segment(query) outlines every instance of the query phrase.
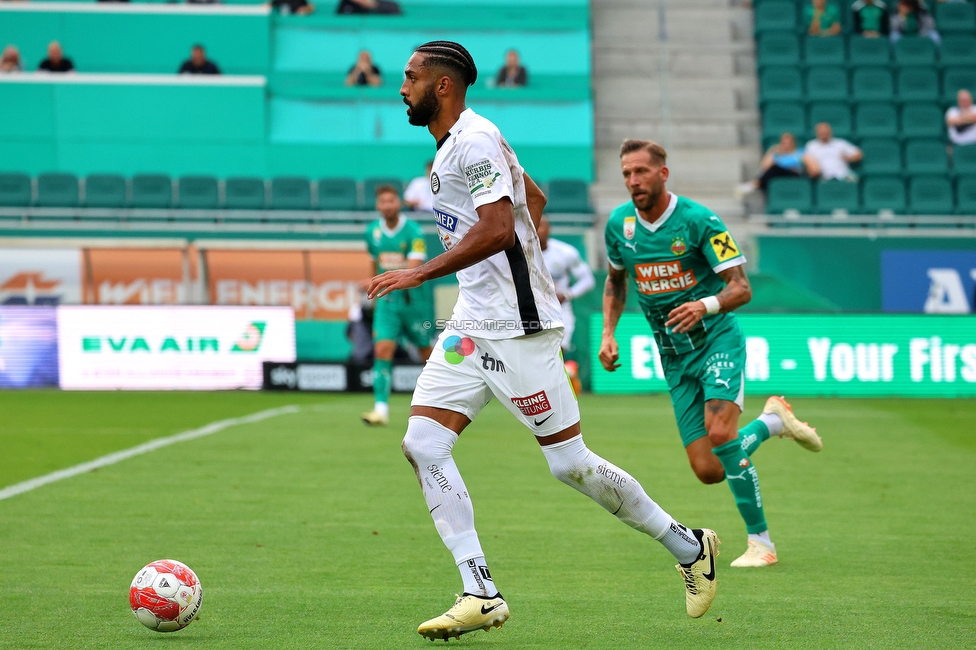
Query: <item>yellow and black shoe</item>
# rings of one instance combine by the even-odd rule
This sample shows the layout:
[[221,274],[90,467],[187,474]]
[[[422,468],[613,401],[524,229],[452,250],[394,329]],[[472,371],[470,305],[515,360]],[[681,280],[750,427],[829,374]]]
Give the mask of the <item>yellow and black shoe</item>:
[[482,597],[466,593],[457,597],[455,604],[445,613],[420,625],[417,630],[419,634],[431,640],[442,639],[446,641],[451,638],[458,638],[463,634],[481,629],[488,631],[493,627],[501,628],[510,616],[508,605],[499,593],[493,597]]
[[715,597],[717,588],[717,582],[715,568],[715,558],[720,554],[719,549],[721,542],[714,531],[707,529],[693,529],[692,532],[702,545],[702,552],[696,560],[689,564],[680,564],[676,565],[677,570],[681,573],[685,583],[686,593],[686,610],[689,616],[696,618],[700,617],[706,613]]

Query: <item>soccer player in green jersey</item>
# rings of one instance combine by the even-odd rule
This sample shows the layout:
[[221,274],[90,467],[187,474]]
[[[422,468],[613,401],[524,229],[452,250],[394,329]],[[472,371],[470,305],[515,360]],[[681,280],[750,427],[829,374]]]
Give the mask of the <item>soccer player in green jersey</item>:
[[820,451],[823,443],[813,428],[797,419],[782,397],[770,397],[760,417],[739,430],[738,422],[744,399],[745,338],[732,312],[751,300],[751,288],[743,268],[745,257],[719,217],[703,206],[667,191],[665,185],[669,175],[664,148],[650,141],[626,140],[621,149],[621,171],[632,200],[611,212],[605,234],[609,266],[603,301],[604,324],[599,358],[604,368],[611,372],[620,366],[615,330],[626,301],[628,274],[635,281],[641,308],[654,333],[681,436],[693,471],[704,484],[727,481],[748,533],[746,553],[732,562],[732,567],[756,567],[777,564],[777,557],[764,516],[758,475],[749,456],[770,436],[791,438],[810,451]]
[[[393,292],[376,299],[373,321],[374,352],[373,383],[375,403],[373,411],[361,415],[363,422],[372,426],[387,425],[389,417],[389,399],[391,380],[392,362],[398,339],[402,337],[413,343],[419,350],[424,362],[430,354],[433,315],[431,302],[417,288]],[[397,190],[388,184],[376,188],[376,208],[382,217],[368,225],[365,235],[368,251],[374,262],[374,276],[383,272],[419,267],[427,258],[426,247],[420,225],[400,215],[401,202]]]

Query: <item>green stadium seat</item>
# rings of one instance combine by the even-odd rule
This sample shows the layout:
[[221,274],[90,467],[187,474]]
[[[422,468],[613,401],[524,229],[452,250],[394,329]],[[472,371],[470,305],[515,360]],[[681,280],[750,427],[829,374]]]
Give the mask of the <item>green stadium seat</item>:
[[278,177],[271,180],[271,208],[277,210],[311,210],[311,192],[309,179],[302,177]]
[[976,28],[976,13],[972,4],[966,3],[940,3],[935,8],[935,17],[937,30],[943,34],[954,32],[973,33]]
[[766,210],[767,214],[781,214],[786,211],[793,210],[808,214],[813,211],[812,193],[810,180],[806,178],[800,178],[778,177],[773,179],[769,183]]
[[37,186],[38,194],[37,205],[43,207],[77,207],[79,203],[79,189],[78,178],[74,174],[62,173],[42,173],[37,176]]
[[803,98],[802,77],[798,68],[785,66],[770,66],[761,71],[759,77],[759,99],[761,104],[770,101],[799,101]]
[[132,208],[171,208],[173,203],[173,185],[172,180],[168,175],[158,174],[140,174],[132,177]]
[[219,208],[219,201],[218,182],[217,178],[209,176],[183,176],[178,181],[178,204],[180,208],[189,209],[214,210]]
[[855,68],[852,73],[852,98],[855,102],[870,101],[891,101],[894,97],[894,83],[893,76],[890,70],[883,67],[873,66]]
[[957,182],[956,203],[955,214],[976,215],[976,175],[967,175],[959,178]]
[[14,206],[18,207],[31,205],[32,200],[32,194],[31,179],[27,174],[19,173],[0,173],[0,206]]
[[809,117],[809,122],[812,132],[818,123],[825,122],[830,123],[834,137],[843,138],[850,138],[853,132],[851,112],[846,103],[836,102],[819,102],[810,104]]
[[225,208],[232,210],[263,210],[266,206],[266,190],[265,181],[260,178],[237,177],[225,179]]
[[779,137],[785,132],[789,132],[795,135],[798,141],[802,140],[807,131],[806,127],[805,112],[801,103],[769,102],[763,109],[762,113],[763,131],[762,135],[764,140],[771,137]]
[[899,101],[938,101],[940,97],[939,79],[935,68],[931,66],[908,66],[900,69],[898,74],[897,93]]
[[85,194],[84,203],[85,207],[102,208],[124,208],[127,203],[127,185],[126,180],[123,176],[115,174],[91,174],[85,180]]
[[935,65],[937,49],[935,43],[929,37],[915,36],[903,36],[894,45],[894,60],[897,65]]
[[849,52],[848,63],[853,66],[885,66],[890,65],[891,55],[889,41],[883,38],[866,38],[858,36],[852,36],[849,42]]
[[960,175],[976,175],[976,146],[969,145],[967,146],[957,146],[953,147],[953,173]]
[[914,214],[927,215],[948,215],[953,213],[955,209],[954,204],[952,186],[948,178],[941,176],[922,176],[909,180],[909,211]]
[[588,213],[592,212],[589,199],[589,188],[586,182],[575,179],[553,179],[549,181],[547,197],[548,201],[545,211],[549,213]]
[[943,36],[940,48],[940,63],[944,66],[976,66],[976,36],[969,34],[950,34]]
[[326,178],[318,181],[318,206],[321,210],[344,211],[354,211],[358,209],[358,185],[354,178]]
[[785,31],[797,31],[797,5],[791,0],[783,1],[775,1],[763,2],[756,7],[754,16],[756,33],[761,34],[766,32]]
[[757,66],[761,68],[772,65],[798,66],[800,62],[800,49],[798,37],[793,32],[780,33],[766,33],[759,38],[757,45]]
[[363,195],[363,202],[360,206],[365,209],[373,209],[375,202],[375,194],[376,188],[382,185],[391,185],[397,190],[398,194],[402,197],[403,190],[402,181],[395,178],[383,177],[365,178],[363,185],[364,190]]
[[806,64],[811,66],[818,65],[846,65],[847,61],[844,39],[840,38],[806,38],[804,44],[804,60]]
[[899,214],[904,214],[906,207],[905,185],[899,177],[871,177],[864,180],[862,184],[862,208],[864,213],[875,214],[884,211],[889,211]]
[[895,175],[902,173],[901,149],[897,140],[892,138],[865,138],[859,145],[864,155],[857,173],[862,176]]
[[903,138],[941,138],[946,136],[946,129],[944,119],[944,114],[939,105],[932,103],[906,103],[902,109],[901,129],[900,134]]
[[945,144],[941,140],[931,139],[908,140],[905,146],[905,174],[912,175],[931,174],[946,175],[949,170],[948,158]]
[[[812,67],[807,74],[807,97],[809,101],[829,101],[833,100],[846,101],[850,95],[849,91],[847,73],[844,68],[835,66]],[[819,39],[823,40],[837,40],[835,39]]]
[[943,73],[943,100],[948,103],[955,103],[958,90],[965,89],[976,95],[976,68],[968,67],[956,67],[946,68]]
[[839,180],[829,180],[831,181],[814,183],[815,189],[815,197],[817,213],[826,214],[842,211],[853,214],[860,212],[860,205],[858,187],[856,183]]
[[855,111],[855,118],[858,136],[862,138],[868,137],[887,138],[896,137],[898,133],[898,120],[896,108],[893,104],[880,102],[867,102],[858,105]]

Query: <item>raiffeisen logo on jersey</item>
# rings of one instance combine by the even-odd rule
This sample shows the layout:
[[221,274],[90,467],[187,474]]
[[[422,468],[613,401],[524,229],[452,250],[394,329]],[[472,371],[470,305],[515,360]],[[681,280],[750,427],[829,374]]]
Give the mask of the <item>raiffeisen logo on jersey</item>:
[[683,290],[695,286],[697,282],[693,269],[684,270],[680,261],[671,262],[635,264],[635,279],[638,289],[641,293],[650,295]]
[[[181,334],[159,336],[82,336],[81,341],[81,351],[86,353],[127,354],[129,353],[192,354],[219,353],[222,348],[219,337],[208,335],[197,336]],[[256,353],[261,348],[266,322],[255,321],[248,324],[244,331],[229,348],[230,352]]]

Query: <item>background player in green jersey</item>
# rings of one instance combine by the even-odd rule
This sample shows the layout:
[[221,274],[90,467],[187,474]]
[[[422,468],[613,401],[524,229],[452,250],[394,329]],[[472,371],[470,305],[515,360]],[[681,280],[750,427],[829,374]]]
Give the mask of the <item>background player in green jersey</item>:
[[628,274],[635,280],[641,308],[652,329],[661,359],[679,429],[692,469],[704,484],[727,480],[748,531],[747,552],[731,563],[735,568],[776,565],[777,557],[764,516],[758,476],[749,456],[771,435],[791,438],[810,451],[820,451],[823,443],[812,427],[796,419],[787,403],[781,397],[770,397],[760,417],[739,430],[738,423],[744,400],[745,339],[732,312],[751,300],[751,288],[743,268],[746,259],[721,220],[704,206],[667,192],[665,185],[669,175],[664,148],[652,142],[627,139],[621,149],[621,170],[632,200],[611,212],[605,234],[609,266],[603,302],[604,325],[599,359],[606,370],[615,371],[619,355],[614,333],[625,304]]
[[[426,361],[431,351],[433,312],[431,302],[420,288],[393,292],[376,299],[373,321],[374,354],[373,383],[375,401],[374,410],[361,416],[365,423],[374,426],[387,424],[389,415],[388,399],[390,391],[392,363],[398,339],[407,339],[419,349],[422,358]],[[419,224],[400,215],[401,202],[397,190],[388,184],[376,188],[376,208],[382,217],[368,225],[365,235],[368,251],[374,262],[374,276],[383,272],[420,266],[427,258],[425,241]]]

